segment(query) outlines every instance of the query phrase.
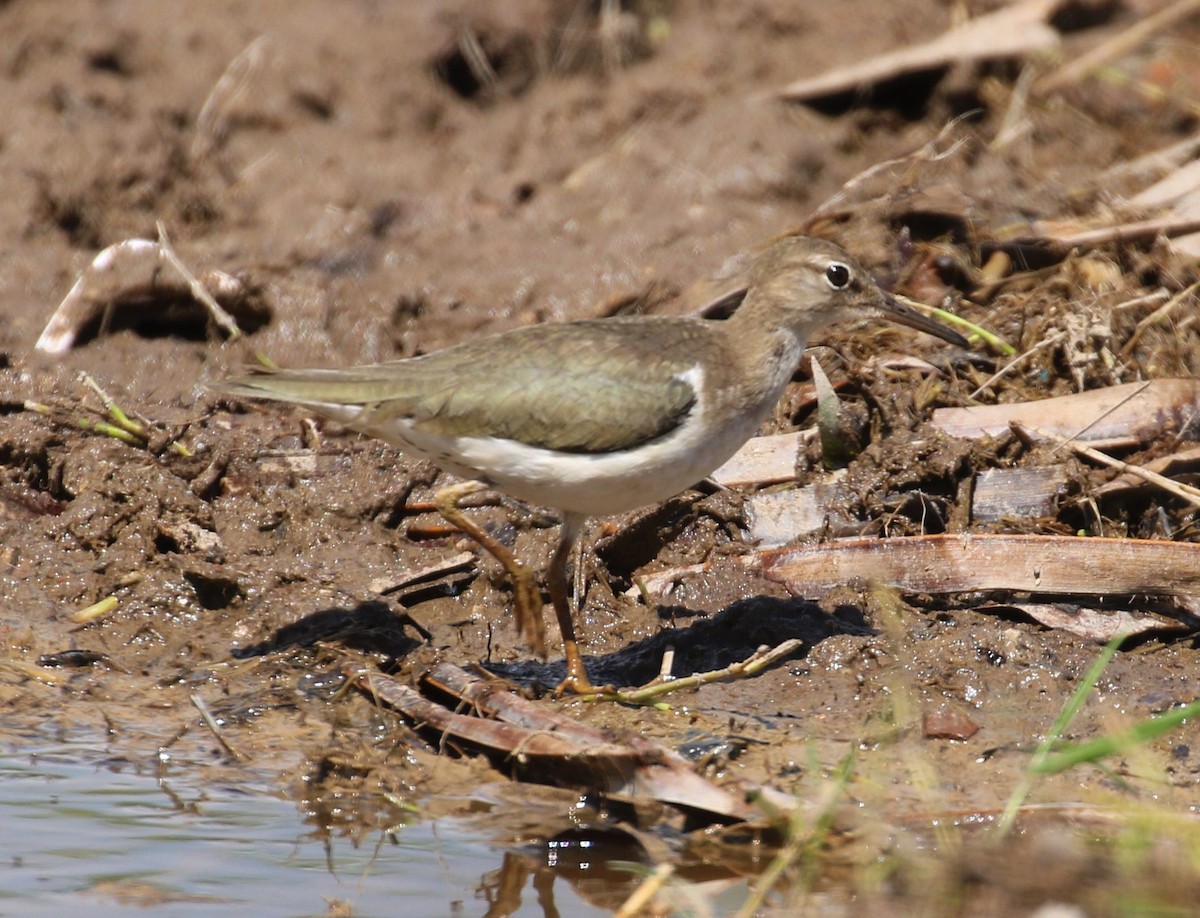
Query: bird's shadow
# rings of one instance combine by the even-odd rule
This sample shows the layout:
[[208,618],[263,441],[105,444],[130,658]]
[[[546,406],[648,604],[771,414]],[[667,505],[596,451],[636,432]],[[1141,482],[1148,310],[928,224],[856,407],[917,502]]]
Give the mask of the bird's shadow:
[[362,601],[352,608],[330,608],[318,610],[278,629],[266,640],[234,650],[231,655],[239,659],[255,657],[313,646],[319,642],[336,643],[347,648],[371,654],[381,654],[399,662],[430,637],[429,633],[406,613],[398,612],[383,601]]
[[[665,652],[674,651],[671,674],[677,677],[717,670],[745,660],[761,647],[772,647],[792,638],[804,641],[798,656],[803,656],[818,642],[837,634],[868,635],[874,633],[855,607],[837,608],[832,615],[806,600],[759,596],[739,600],[714,615],[683,628],[668,628],[607,655],[584,657],[590,677],[596,685],[639,686],[659,676]],[[516,683],[554,686],[565,677],[565,664],[562,660],[550,661],[522,660],[514,662],[484,662],[489,670]],[[660,617],[669,619],[673,610],[660,606]],[[692,616],[692,611],[674,610]]]
[[[586,656],[585,660],[590,677],[597,684],[628,686],[644,684],[660,675],[664,654],[670,649],[674,654],[672,675],[681,676],[721,669],[746,659],[762,646],[774,646],[796,637],[804,643],[798,655],[803,656],[820,641],[837,634],[867,635],[873,633],[857,608],[848,606],[829,613],[809,601],[759,596],[739,600],[718,613],[683,628],[667,628],[610,654]],[[406,614],[381,601],[366,601],[349,608],[321,609],[283,627],[263,641],[232,651],[234,658],[244,659],[332,642],[363,653],[383,655],[398,664],[430,638],[428,632]],[[566,676],[563,660],[541,661],[527,658],[514,661],[483,660],[483,665],[500,677],[531,687],[555,686]],[[659,607],[660,618],[671,620],[673,613],[695,615],[690,611]]]

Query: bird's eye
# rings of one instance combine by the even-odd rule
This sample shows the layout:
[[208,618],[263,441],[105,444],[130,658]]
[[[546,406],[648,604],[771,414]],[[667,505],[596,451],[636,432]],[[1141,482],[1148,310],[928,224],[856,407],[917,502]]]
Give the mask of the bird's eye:
[[831,262],[825,270],[825,278],[830,287],[835,290],[841,290],[845,288],[849,285],[851,277],[851,270],[846,264],[839,262]]

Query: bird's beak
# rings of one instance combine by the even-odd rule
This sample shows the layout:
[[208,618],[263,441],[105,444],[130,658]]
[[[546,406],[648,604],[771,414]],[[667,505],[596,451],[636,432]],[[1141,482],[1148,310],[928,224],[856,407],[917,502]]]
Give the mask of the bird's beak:
[[883,309],[885,316],[898,323],[930,334],[963,348],[969,347],[969,342],[962,335],[939,322],[927,316],[902,302],[889,293],[883,292],[881,308]]

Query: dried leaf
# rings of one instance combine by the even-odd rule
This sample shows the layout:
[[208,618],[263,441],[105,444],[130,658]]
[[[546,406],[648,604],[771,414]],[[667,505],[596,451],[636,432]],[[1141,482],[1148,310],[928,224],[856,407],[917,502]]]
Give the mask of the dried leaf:
[[992,590],[1017,591],[1044,594],[1111,597],[1117,595],[1194,597],[1200,595],[1200,544],[1146,540],[1027,535],[982,535],[960,534],[881,539],[855,539],[823,544],[767,550],[756,555],[760,571],[770,580],[781,582],[794,594],[814,599],[853,582],[891,587],[910,593],[940,594]]
[[1200,411],[1200,379],[1158,379],[1153,381],[1131,383],[1055,398],[1022,403],[936,409],[933,414],[932,424],[949,435],[969,439],[1000,436],[1008,432],[1013,423],[1033,427],[1061,437],[1083,441],[1095,446],[1132,446],[1153,440],[1167,430],[1178,430]]
[[1027,56],[1031,53],[1056,47],[1059,43],[1059,33],[1046,22],[1060,4],[1058,0],[1026,0],[969,21],[926,43],[875,56],[816,77],[793,82],[779,92],[781,98],[794,101],[808,101],[862,90],[905,75],[939,69],[965,62]]

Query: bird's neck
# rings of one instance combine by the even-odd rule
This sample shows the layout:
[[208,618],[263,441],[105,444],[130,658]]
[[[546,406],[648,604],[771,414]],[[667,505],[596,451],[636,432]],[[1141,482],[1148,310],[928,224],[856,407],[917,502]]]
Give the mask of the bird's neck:
[[732,394],[739,404],[739,409],[756,415],[760,420],[770,412],[797,368],[806,343],[809,329],[797,326],[794,319],[773,303],[755,298],[752,292],[738,310],[723,323],[731,378],[738,381],[737,392]]

